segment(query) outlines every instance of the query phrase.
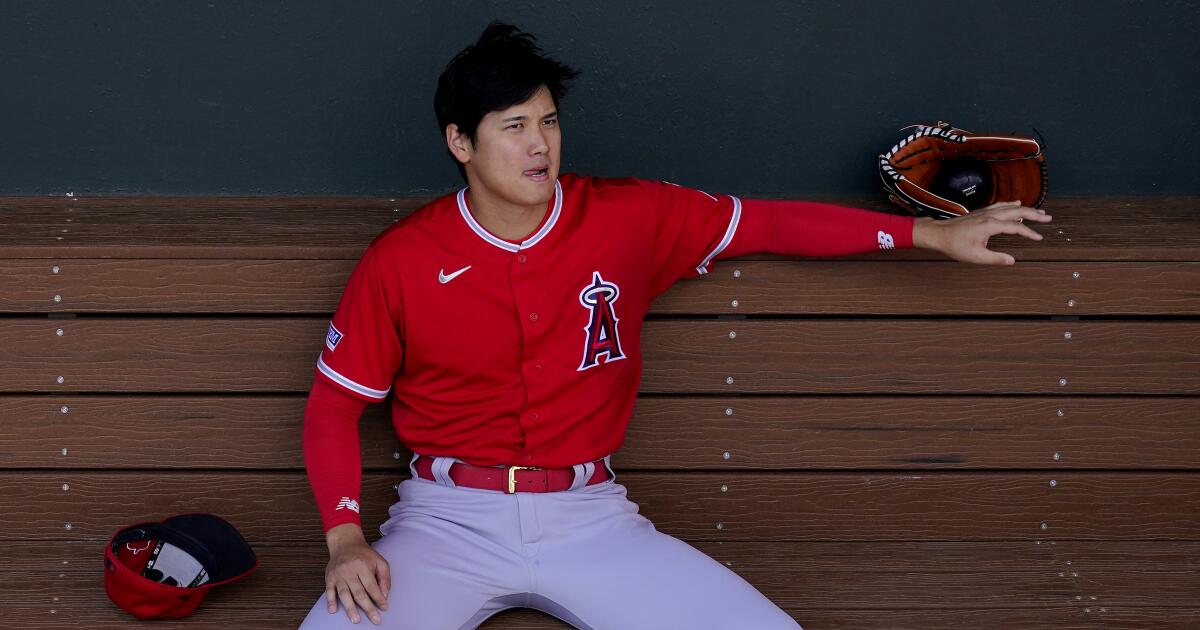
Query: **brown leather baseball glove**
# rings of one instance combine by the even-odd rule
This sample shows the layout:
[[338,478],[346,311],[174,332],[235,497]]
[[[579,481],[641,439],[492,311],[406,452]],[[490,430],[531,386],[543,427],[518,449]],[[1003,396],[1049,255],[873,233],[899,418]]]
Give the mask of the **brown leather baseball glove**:
[[901,130],[915,128],[913,132],[879,157],[879,172],[885,189],[891,200],[914,215],[945,219],[957,217],[998,202],[1020,201],[1023,206],[1040,207],[1047,193],[1047,174],[1041,143],[1030,138],[999,134],[981,135],[953,127],[948,123],[939,121],[936,126],[914,125]]

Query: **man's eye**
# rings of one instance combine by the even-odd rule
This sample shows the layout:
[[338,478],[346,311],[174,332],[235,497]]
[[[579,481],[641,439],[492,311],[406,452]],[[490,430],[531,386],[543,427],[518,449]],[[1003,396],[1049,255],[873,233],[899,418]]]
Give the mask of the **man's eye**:
[[506,129],[512,129],[517,128],[521,126],[521,123],[515,123],[506,127]]
[[543,122],[548,126],[552,126],[556,125],[557,121],[557,119],[547,119],[547,120]]

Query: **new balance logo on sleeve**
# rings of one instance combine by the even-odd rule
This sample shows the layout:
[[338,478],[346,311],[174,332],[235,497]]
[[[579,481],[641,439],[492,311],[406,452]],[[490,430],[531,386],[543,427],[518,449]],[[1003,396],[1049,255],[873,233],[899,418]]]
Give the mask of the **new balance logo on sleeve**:
[[893,236],[883,231],[878,231],[877,238],[880,249],[894,249],[894,241]]
[[358,502],[348,497],[342,497],[335,511],[338,510],[347,509],[356,513],[360,512],[359,506]]

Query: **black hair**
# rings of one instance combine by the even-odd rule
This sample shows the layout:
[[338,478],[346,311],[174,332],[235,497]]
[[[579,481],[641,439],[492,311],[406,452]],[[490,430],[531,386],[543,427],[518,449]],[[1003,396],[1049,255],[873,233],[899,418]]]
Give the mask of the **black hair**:
[[[434,103],[440,134],[444,137],[446,126],[454,123],[473,145],[476,141],[478,124],[487,113],[502,110],[529,100],[541,86],[547,87],[556,107],[567,92],[567,84],[580,72],[543,55],[534,37],[512,25],[493,20],[485,29],[476,43],[463,49],[449,62],[439,78]],[[465,167],[450,153],[461,175],[466,179]]]

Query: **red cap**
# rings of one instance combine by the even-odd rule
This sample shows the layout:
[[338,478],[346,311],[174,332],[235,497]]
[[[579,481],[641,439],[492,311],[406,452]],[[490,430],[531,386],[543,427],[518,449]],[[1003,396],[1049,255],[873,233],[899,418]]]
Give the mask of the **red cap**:
[[257,568],[257,559],[249,545],[234,527],[219,517],[207,514],[184,514],[171,517],[160,523],[141,523],[123,528],[110,540],[105,552],[105,589],[110,599],[123,609],[142,619],[185,617],[193,612],[211,588],[241,579]]

